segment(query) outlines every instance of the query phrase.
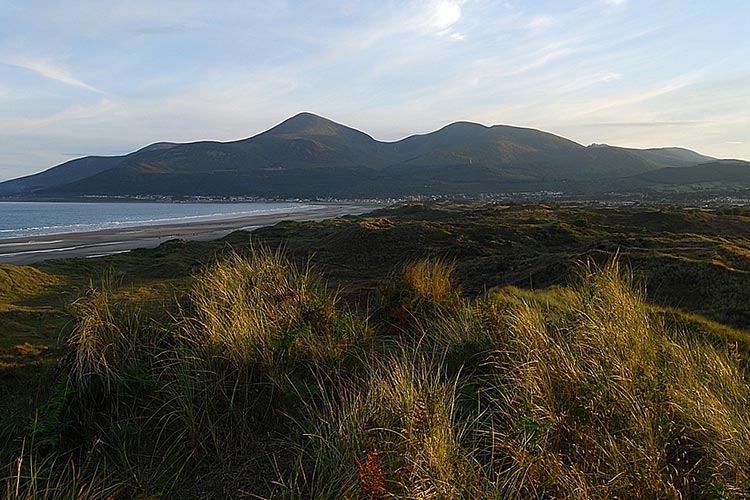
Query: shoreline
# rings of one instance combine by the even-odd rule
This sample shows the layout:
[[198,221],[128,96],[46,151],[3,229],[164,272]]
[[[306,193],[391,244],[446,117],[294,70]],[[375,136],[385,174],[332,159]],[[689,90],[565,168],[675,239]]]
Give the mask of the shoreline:
[[260,227],[271,226],[283,221],[318,221],[348,215],[359,215],[379,208],[383,205],[347,204],[321,204],[308,207],[300,210],[203,221],[198,222],[135,226],[103,230],[0,239],[0,264],[26,265],[50,259],[79,258],[91,258],[121,253],[140,248],[154,248],[167,241],[175,239],[197,240],[204,241],[218,239],[238,230],[251,231]]

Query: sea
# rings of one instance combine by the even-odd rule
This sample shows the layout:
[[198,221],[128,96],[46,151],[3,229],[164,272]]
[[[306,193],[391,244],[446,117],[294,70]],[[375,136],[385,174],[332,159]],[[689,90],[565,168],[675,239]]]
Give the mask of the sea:
[[0,240],[4,239],[91,231],[129,227],[199,222],[278,213],[292,213],[312,206],[308,204],[291,202],[197,203],[113,202],[0,202]]

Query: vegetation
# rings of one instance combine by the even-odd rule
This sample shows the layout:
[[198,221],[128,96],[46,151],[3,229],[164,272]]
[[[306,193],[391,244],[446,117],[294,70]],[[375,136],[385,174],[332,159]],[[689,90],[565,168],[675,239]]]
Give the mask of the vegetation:
[[[10,269],[38,280],[8,305],[53,309],[57,300],[65,304],[65,346],[49,345],[48,369],[33,371],[20,353],[3,371],[3,387],[12,412],[2,417],[0,498],[98,499],[119,498],[746,498],[750,493],[750,397],[746,332],[652,300],[650,285],[629,250],[583,254],[539,289],[506,284],[475,291],[489,282],[471,284],[492,245],[481,246],[471,222],[481,212],[487,225],[497,209],[506,217],[536,218],[516,227],[534,265],[552,265],[555,246],[572,259],[580,240],[603,227],[602,212],[522,206],[515,215],[501,207],[429,207],[411,206],[365,217],[275,227],[261,232],[265,244],[237,233],[228,239],[234,244],[173,242],[158,249],[81,262],[46,262],[37,269]],[[707,247],[709,229],[720,223],[729,228],[740,214],[663,212],[652,224],[679,224]],[[391,242],[407,235],[424,247],[457,245],[464,251],[417,255]],[[330,249],[298,259],[313,234]],[[370,249],[351,256],[380,280],[348,263],[337,252],[348,255],[361,243]],[[488,237],[518,251],[500,223]],[[646,215],[624,211],[605,215],[611,220]],[[533,236],[545,241],[549,253],[540,258]],[[28,379],[44,380],[44,390],[29,392]],[[270,244],[286,231],[286,250]],[[452,240],[462,219],[463,242]],[[725,230],[719,241],[728,246],[733,234]],[[42,318],[40,325],[60,325],[59,319]],[[82,276],[100,273],[101,279],[86,283]],[[740,272],[737,264],[715,280]],[[650,233],[648,237],[676,239],[676,235]],[[485,281],[498,271],[486,266]],[[352,246],[333,251],[343,239]],[[87,266],[73,274],[74,263]]]
[[0,183],[0,197],[32,199],[83,199],[87,196],[239,196],[324,198],[329,197],[346,198],[399,197],[419,194],[476,195],[483,193],[514,193],[548,190],[570,193],[653,192],[746,192],[750,187],[750,163],[743,161],[721,161],[679,148],[638,150],[597,145],[586,147],[561,137],[538,130],[498,125],[490,127],[470,122],[455,122],[429,134],[411,136],[396,142],[380,142],[362,132],[309,113],[301,113],[266,131],[248,139],[223,143],[208,141],[183,144],[157,143],[120,157],[87,157],[71,160],[41,173]]

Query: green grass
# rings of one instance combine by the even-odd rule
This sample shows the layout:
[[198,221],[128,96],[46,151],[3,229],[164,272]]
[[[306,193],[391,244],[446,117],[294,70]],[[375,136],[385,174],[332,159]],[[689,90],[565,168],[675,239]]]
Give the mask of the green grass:
[[77,465],[72,460],[66,461],[49,458],[39,459],[31,452],[21,454],[13,465],[7,468],[7,475],[0,480],[0,497],[4,500],[108,500],[116,497],[125,489],[123,484],[92,464]]
[[[540,294],[505,292],[484,303],[466,303],[451,321],[439,317],[417,329],[423,336],[368,363],[367,371],[345,388],[319,385],[328,395],[309,411],[298,468],[286,483],[293,498],[342,498],[525,498],[682,497],[741,496],[747,494],[749,447],[744,434],[749,421],[742,406],[750,395],[738,363],[727,350],[665,327],[614,262],[603,268],[588,267],[580,284],[571,290]],[[450,356],[450,350],[472,343],[476,363]]]
[[[61,309],[64,303],[58,298],[65,285],[65,277],[59,275],[46,273],[32,267],[22,266],[0,265],[0,330],[5,333],[0,336],[0,368],[16,361],[22,361],[27,353],[40,353],[56,343],[56,336],[65,320],[65,316]],[[19,358],[14,359],[16,353]]]
[[[40,339],[63,335],[64,347],[21,342],[26,334],[7,338],[1,395],[9,410],[0,418],[1,498],[717,498],[744,498],[750,495],[750,435],[747,333],[709,317],[739,317],[745,248],[744,213],[489,206],[450,206],[408,206],[365,217],[302,224],[288,223],[256,233],[251,243],[244,232],[210,243],[173,242],[162,247],[109,258],[43,263],[38,270],[19,269],[32,281],[23,293],[3,296],[7,309],[0,319],[30,323],[11,309],[26,306],[64,317]],[[695,269],[705,269],[701,293],[738,293],[722,302],[720,294],[698,308],[658,299]],[[689,297],[690,289],[669,292]]]
[[16,266],[0,264],[0,303],[5,303],[30,298],[36,297],[44,290],[54,286],[62,284],[63,280],[60,276],[51,275],[29,266]]

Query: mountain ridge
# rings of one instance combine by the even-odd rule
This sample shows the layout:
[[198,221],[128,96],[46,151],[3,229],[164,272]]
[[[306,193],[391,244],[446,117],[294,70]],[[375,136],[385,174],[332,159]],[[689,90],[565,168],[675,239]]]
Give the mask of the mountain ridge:
[[[660,148],[638,149],[604,145],[585,146],[574,141],[542,130],[504,125],[486,125],[465,121],[452,122],[430,133],[413,135],[394,141],[381,141],[360,130],[308,112],[301,112],[254,136],[232,141],[156,142],[126,155],[109,157],[91,156],[70,160],[39,173],[0,183],[0,198],[75,198],[83,196],[125,196],[148,195],[185,196],[330,197],[387,197],[420,194],[463,194],[494,193],[550,189],[568,192],[598,192],[627,189],[647,190],[659,186],[673,189],[683,183],[699,190],[702,183],[694,169],[718,160],[683,148]],[[750,187],[750,163],[741,162],[730,169],[724,165],[704,167],[712,171],[706,186],[721,187],[723,173],[731,174],[726,188]],[[651,179],[647,173],[669,168]]]

